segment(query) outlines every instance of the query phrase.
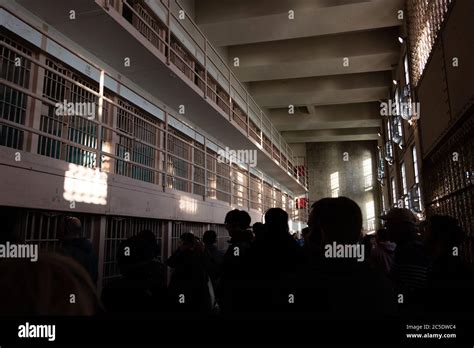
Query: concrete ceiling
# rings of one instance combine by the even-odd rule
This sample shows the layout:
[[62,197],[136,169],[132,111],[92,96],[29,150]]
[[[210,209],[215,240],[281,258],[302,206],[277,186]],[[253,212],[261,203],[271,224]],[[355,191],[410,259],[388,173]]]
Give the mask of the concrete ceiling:
[[[194,12],[197,23],[214,46],[227,53],[229,66],[237,56],[241,65],[232,68],[238,78],[247,85],[249,91],[289,142],[376,140],[381,120],[378,101],[387,97],[390,89],[392,71],[399,60],[400,46],[397,39],[402,21],[398,19],[398,11],[404,8],[405,0],[194,0]],[[295,105],[295,114],[288,114],[288,105]],[[294,11],[294,19],[288,19],[290,10]]]

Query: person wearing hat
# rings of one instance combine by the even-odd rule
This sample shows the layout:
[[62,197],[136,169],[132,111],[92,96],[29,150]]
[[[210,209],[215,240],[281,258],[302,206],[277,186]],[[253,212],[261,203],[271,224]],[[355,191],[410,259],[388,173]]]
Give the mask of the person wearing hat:
[[403,303],[399,302],[401,311],[420,311],[422,303],[422,289],[426,288],[426,283],[429,266],[429,260],[418,234],[417,218],[409,209],[403,208],[393,208],[385,215],[381,217],[385,222],[385,226],[390,240],[397,244],[395,251],[394,262],[391,272],[391,277],[395,283],[396,290],[398,295],[402,295]]

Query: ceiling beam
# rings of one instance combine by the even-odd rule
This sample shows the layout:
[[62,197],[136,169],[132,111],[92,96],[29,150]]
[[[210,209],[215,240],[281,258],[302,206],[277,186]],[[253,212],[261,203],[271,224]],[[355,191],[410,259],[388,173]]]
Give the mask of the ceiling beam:
[[398,42],[395,38],[398,34],[398,29],[388,29],[329,36],[305,38],[236,46],[229,47],[228,51],[229,59],[233,62],[234,58],[239,58],[239,67],[231,65],[234,72],[240,80],[244,82],[332,75],[339,74],[348,74],[375,71],[384,71],[391,70],[398,61],[400,47]]
[[305,37],[318,36],[399,26],[403,23],[398,18],[398,11],[404,8],[404,0],[379,0],[375,1],[355,3],[343,6],[325,7],[312,7],[301,10],[295,10],[294,19],[289,19],[289,11],[291,7],[280,13],[253,15],[243,18],[230,19],[222,16],[211,23],[199,22],[199,10],[198,14],[198,23],[201,29],[215,46],[228,46]]
[[337,141],[351,141],[374,140],[378,139],[379,128],[364,128],[342,129],[335,129],[315,130],[282,132],[282,134],[288,143],[322,142]]
[[381,120],[379,103],[359,103],[355,104],[342,104],[338,105],[312,106],[313,111],[308,113],[302,113],[288,114],[288,109],[271,109],[268,114],[278,130],[283,131],[287,131],[325,129],[358,128],[380,127]]
[[388,97],[391,74],[386,72],[372,72],[359,74],[339,75],[283,80],[267,81],[254,82],[250,83],[250,91],[254,99],[260,106],[268,108],[288,108],[289,105],[317,105],[340,104],[368,102],[376,101]]

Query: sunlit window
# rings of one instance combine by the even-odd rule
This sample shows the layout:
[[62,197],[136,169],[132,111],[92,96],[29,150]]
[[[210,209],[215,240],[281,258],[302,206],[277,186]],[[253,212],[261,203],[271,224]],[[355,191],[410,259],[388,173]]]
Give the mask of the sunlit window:
[[364,187],[365,191],[368,191],[372,189],[372,163],[371,158],[366,158],[368,159],[363,160],[363,167],[364,183]]
[[370,202],[366,202],[365,207],[366,211],[367,225],[367,229],[368,231],[372,231],[375,230],[375,212],[374,201],[368,201]]
[[420,182],[418,166],[417,152],[415,146],[413,146],[412,149],[413,164],[414,170],[414,176],[415,184],[417,184],[416,190],[416,194],[418,207],[417,207],[420,212],[422,209],[421,192],[421,188],[419,184]]
[[410,83],[409,65],[408,64],[408,57],[409,56],[405,55],[404,59],[404,63],[405,81],[406,85],[409,85]]
[[414,171],[414,175],[415,183],[419,184],[419,177],[417,155],[416,148],[414,145],[412,148],[413,163]]
[[401,168],[402,186],[404,198],[404,204],[405,208],[408,208],[409,204],[408,203],[408,191],[406,173],[406,168],[405,163],[402,163]]
[[[397,128],[397,134],[401,139],[400,138],[400,143],[402,142],[403,138],[403,125],[401,116],[396,118]],[[401,109],[402,108],[398,109],[401,110]]]
[[81,202],[90,204],[103,205],[107,205],[107,193],[108,189],[107,178],[107,174],[99,170],[76,165],[74,164],[69,164],[69,169],[66,171],[64,181],[64,189],[63,198],[70,202]]
[[331,198],[332,197],[338,197],[339,195],[339,172],[335,172],[330,175]]
[[396,186],[395,188],[395,178],[392,178],[391,181],[392,197],[392,205],[396,207],[397,205]]

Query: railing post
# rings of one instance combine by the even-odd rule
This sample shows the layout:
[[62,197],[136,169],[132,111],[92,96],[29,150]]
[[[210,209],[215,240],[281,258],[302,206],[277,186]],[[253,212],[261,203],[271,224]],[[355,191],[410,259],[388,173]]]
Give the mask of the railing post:
[[248,193],[247,199],[248,209],[250,212],[251,206],[251,188],[250,190],[251,185],[251,181],[250,170],[251,170],[250,163],[248,163],[247,166],[248,166],[247,175],[247,195]]
[[104,270],[105,258],[105,246],[106,248],[105,242],[106,238],[107,216],[101,215],[99,219],[99,232],[98,230],[99,238],[98,261],[98,270],[97,289],[100,295],[103,287]]
[[204,86],[205,89],[204,94],[204,98],[207,99],[208,91],[208,81],[207,74],[208,74],[207,70],[208,70],[207,66],[208,54],[207,50],[208,42],[206,38],[204,38],[204,67],[205,71]]
[[206,200],[208,193],[208,181],[207,177],[208,177],[207,158],[207,139],[208,138],[204,137],[204,195],[203,200]]
[[96,168],[101,169],[102,165],[102,137],[103,105],[104,83],[105,74],[104,70],[101,70],[100,74],[99,89],[98,112],[97,111],[98,118],[97,133],[98,131],[97,138],[97,145],[96,164]]
[[231,88],[231,69],[232,68],[228,67],[228,71],[229,89],[228,94],[229,92],[229,101],[228,99],[229,107],[229,113],[230,121],[234,120],[233,119],[233,110],[232,105]]
[[233,200],[234,196],[233,195],[233,176],[232,161],[229,161],[230,179],[230,205],[232,208],[233,204]]
[[166,191],[166,188],[168,184],[167,180],[168,164],[168,117],[168,113],[166,110],[164,113],[165,118],[164,141],[164,156],[163,167],[164,165],[163,172],[164,172],[163,179],[162,187],[164,192]]
[[171,27],[170,23],[171,19],[170,8],[170,1],[172,0],[168,0],[167,3],[167,41],[168,47],[167,64],[170,65],[170,59],[172,50],[171,45]]
[[190,172],[191,176],[191,180],[187,183],[191,185],[189,192],[194,194],[194,186],[195,180],[194,182],[195,175],[194,177],[195,171],[195,163],[194,159],[195,149],[194,145],[190,145],[191,147],[191,160],[190,158],[191,166],[191,170]]
[[246,92],[245,90],[246,94],[246,98],[247,116],[247,136],[250,137],[250,119],[251,119],[250,115],[249,98],[247,90]]

